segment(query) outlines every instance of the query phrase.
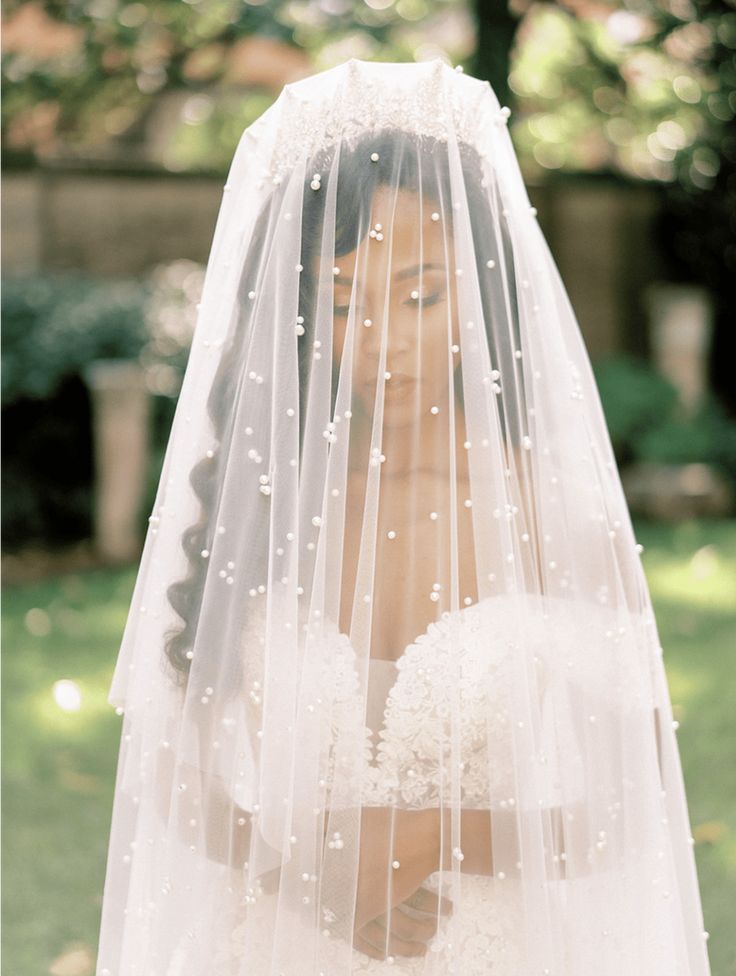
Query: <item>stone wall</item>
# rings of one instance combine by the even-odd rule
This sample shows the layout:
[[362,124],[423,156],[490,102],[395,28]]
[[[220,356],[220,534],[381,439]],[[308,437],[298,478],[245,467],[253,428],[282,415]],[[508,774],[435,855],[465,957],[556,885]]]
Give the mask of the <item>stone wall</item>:
[[[145,275],[156,264],[184,258],[206,263],[222,196],[223,177],[54,165],[4,174],[3,271],[80,270],[109,277]],[[651,335],[654,359],[660,360],[670,341],[658,341],[648,322],[653,304],[670,307],[652,285],[664,276],[654,236],[660,200],[655,188],[603,179],[560,179],[528,190],[577,316],[591,360],[623,349],[648,355]],[[149,401],[137,368],[129,363],[99,362],[88,375],[93,402],[96,464],[95,547],[99,556],[110,563],[134,558],[140,543],[137,525],[149,458]],[[683,488],[676,488],[672,512],[693,511],[692,497],[707,512],[714,492],[703,489],[702,471],[686,499],[690,508],[682,509]],[[661,484],[647,471],[630,490],[649,499],[662,495]],[[689,352],[678,367],[697,368],[700,361]],[[666,474],[674,487],[679,483],[671,472]]]
[[[79,269],[98,274],[125,277],[145,274],[156,263],[185,257],[205,263],[208,256],[225,178],[145,171],[131,172],[75,167],[70,164],[4,174],[4,213],[2,236],[5,273],[20,270],[52,270]],[[582,177],[529,188],[529,195],[539,212],[539,220],[568,291],[592,359],[623,348],[646,352],[646,286],[662,274],[652,233],[658,210],[658,196],[653,188]]]

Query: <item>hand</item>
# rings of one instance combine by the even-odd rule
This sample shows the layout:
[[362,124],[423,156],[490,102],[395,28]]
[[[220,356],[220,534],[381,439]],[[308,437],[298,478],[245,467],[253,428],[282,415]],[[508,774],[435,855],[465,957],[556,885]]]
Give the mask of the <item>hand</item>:
[[[437,920],[434,914],[439,909],[448,914],[452,906],[446,897],[439,905],[435,895],[422,887],[425,878],[439,868],[439,825],[437,809],[417,810],[398,810],[380,807],[364,807],[361,814],[361,836],[354,932],[354,946],[373,958],[383,959],[388,955],[416,956],[426,954],[426,944],[437,930]],[[390,906],[386,904],[390,881]]]
[[382,960],[388,955],[421,955],[427,950],[417,951],[410,947],[424,945],[436,934],[440,917],[452,915],[452,901],[444,896],[440,898],[435,892],[420,886],[416,892],[390,913],[390,924],[387,924],[387,913],[380,915],[354,934],[354,946],[370,957]]

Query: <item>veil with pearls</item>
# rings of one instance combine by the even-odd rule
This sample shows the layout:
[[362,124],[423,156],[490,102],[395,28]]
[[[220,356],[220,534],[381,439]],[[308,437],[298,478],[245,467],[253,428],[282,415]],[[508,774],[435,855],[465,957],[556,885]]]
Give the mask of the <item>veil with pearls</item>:
[[683,780],[655,619],[588,356],[570,303],[527,196],[501,107],[490,86],[437,60],[416,64],[351,61],[293,83],[241,137],[225,185],[192,346],[109,698],[124,716],[102,914],[97,976],[341,976],[382,973],[542,976],[706,976],[709,968]]

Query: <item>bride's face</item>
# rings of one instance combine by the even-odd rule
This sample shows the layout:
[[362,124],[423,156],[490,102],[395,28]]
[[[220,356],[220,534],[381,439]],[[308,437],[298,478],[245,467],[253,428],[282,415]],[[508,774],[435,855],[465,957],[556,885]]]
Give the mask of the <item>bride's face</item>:
[[[448,359],[457,367],[460,353],[451,350],[459,345],[454,288],[454,256],[449,232],[443,225],[440,207],[431,199],[420,204],[418,194],[408,190],[391,191],[380,186],[373,197],[370,226],[377,236],[367,235],[355,250],[337,257],[334,270],[333,355],[335,366],[343,370],[351,366],[343,358],[351,303],[355,303],[355,336],[352,369],[352,393],[372,415],[380,368],[392,374],[385,382],[383,426],[399,427],[416,421],[438,403],[446,403],[450,379]],[[385,349],[385,361],[381,366],[382,345]]]

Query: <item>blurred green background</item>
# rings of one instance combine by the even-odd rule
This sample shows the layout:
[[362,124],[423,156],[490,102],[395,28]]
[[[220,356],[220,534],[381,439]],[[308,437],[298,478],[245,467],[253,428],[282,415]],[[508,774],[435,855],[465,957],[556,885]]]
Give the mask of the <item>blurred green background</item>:
[[[92,974],[121,722],[105,699],[134,581],[134,568],[63,573],[38,583],[5,588],[3,604],[3,628],[6,646],[3,687],[4,941],[4,971],[16,974]],[[736,765],[733,761],[733,703],[736,698],[736,669],[734,665],[734,623],[736,619],[736,524],[716,520],[675,524],[635,523],[636,537],[645,546],[642,557],[653,600],[675,716],[681,723],[677,734],[688,795],[690,817],[714,975],[731,976],[735,962],[732,915],[736,865]]]

